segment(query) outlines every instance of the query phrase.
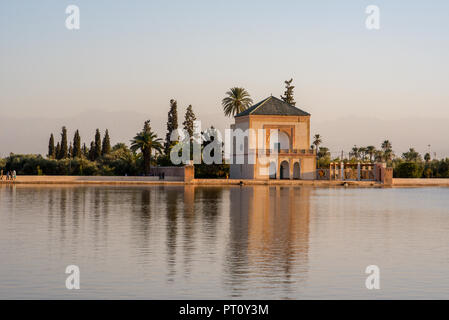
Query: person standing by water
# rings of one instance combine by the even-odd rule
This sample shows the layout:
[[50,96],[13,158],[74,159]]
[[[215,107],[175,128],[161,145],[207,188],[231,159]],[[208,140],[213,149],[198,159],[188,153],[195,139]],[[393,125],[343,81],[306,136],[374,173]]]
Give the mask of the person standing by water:
[[13,181],[17,180],[16,179],[16,171],[14,170],[13,169],[12,176]]
[[7,182],[9,180],[10,172],[11,171],[7,171],[6,180]]
[[1,169],[0,174],[0,181],[3,181],[3,169]]

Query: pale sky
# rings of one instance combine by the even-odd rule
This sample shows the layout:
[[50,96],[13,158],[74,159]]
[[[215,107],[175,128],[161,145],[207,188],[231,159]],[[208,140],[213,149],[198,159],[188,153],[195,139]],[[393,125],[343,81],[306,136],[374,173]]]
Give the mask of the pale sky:
[[[96,126],[103,130],[108,125],[113,142],[128,141],[148,117],[160,137],[165,137],[165,124],[170,98],[178,100],[180,124],[187,105],[192,104],[196,115],[206,125],[223,129],[232,122],[222,114],[221,100],[231,86],[245,86],[256,103],[271,94],[278,96],[283,93],[284,79],[294,78],[296,105],[312,114],[312,133],[322,133],[324,142],[332,151],[347,150],[353,145],[380,144],[382,140],[390,139],[399,154],[412,145],[422,152],[427,151],[428,145],[441,156],[449,156],[448,136],[449,106],[449,0],[417,1],[319,1],[192,1],[21,0],[0,0],[0,116],[6,124],[0,125],[0,154],[46,152],[49,132],[53,132],[58,139],[61,125],[67,125],[71,135],[78,125],[83,127],[86,143],[91,142]],[[70,31],[65,28],[65,8],[72,3],[80,7],[81,30]],[[377,5],[380,9],[380,30],[368,30],[365,26],[367,5]],[[122,121],[125,115],[134,120]]]

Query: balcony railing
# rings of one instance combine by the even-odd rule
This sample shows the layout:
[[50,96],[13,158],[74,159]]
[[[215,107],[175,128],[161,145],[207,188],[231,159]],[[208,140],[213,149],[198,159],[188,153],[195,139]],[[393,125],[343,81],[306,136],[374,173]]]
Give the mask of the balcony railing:
[[267,149],[263,150],[259,150],[259,152],[264,153],[267,155],[273,154],[288,155],[316,155],[316,153],[314,149],[280,149],[276,151],[277,150],[270,149]]

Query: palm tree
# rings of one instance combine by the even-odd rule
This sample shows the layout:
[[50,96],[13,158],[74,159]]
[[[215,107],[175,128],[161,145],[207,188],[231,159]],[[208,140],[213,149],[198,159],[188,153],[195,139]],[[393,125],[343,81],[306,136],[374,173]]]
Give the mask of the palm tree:
[[357,160],[359,159],[360,155],[360,150],[355,144],[350,153],[350,155],[351,155]]
[[392,159],[393,155],[392,145],[390,141],[389,140],[385,140],[382,144],[381,147],[384,153],[384,157],[385,161],[389,161]]
[[317,150],[317,154],[319,159],[323,158],[330,157],[330,153],[328,148],[326,147],[320,147],[318,152]]
[[135,137],[131,140],[131,150],[134,152],[140,149],[144,159],[144,171],[146,175],[150,173],[151,159],[151,155],[153,149],[161,154],[163,148],[161,139],[156,137],[158,136],[150,130],[152,129],[149,124],[150,120],[145,121],[143,130],[141,132],[137,133]]
[[384,154],[383,151],[380,150],[376,150],[374,156],[374,160],[377,162],[382,162],[384,158]]
[[407,161],[410,162],[417,162],[422,160],[421,155],[417,152],[416,152],[414,148],[410,148],[409,151],[402,154],[402,158]]
[[320,134],[315,134],[313,138],[314,139],[313,141],[313,145],[314,145],[317,152],[318,152],[319,145],[323,142],[322,141]]
[[367,151],[366,147],[360,147],[359,150],[360,157],[362,161],[365,161],[367,155]]
[[371,146],[371,145],[366,147],[366,151],[369,156],[370,160],[370,162],[373,162],[373,159],[376,152],[376,150],[375,146]]
[[227,96],[222,100],[222,104],[224,112],[226,116],[234,116],[239,113],[247,109],[253,102],[249,94],[246,89],[237,87],[232,87],[226,94]]
[[382,143],[381,148],[382,148],[384,152],[388,150],[391,150],[392,149],[392,145],[390,141],[388,140],[386,140]]

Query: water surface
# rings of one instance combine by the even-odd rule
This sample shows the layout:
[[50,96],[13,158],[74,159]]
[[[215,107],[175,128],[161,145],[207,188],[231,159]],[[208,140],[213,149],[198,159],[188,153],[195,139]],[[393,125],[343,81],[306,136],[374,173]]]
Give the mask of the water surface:
[[[4,186],[0,187],[0,298],[127,299],[299,299],[322,298],[330,299],[419,298],[449,299],[449,188],[395,188],[391,189],[349,188],[273,187],[266,186],[234,187],[156,186],[146,187],[92,186]],[[79,265],[81,273],[81,290],[66,290],[65,285],[65,267],[72,264]],[[365,267],[373,264],[379,266],[381,273],[381,290],[368,290],[365,286]]]

